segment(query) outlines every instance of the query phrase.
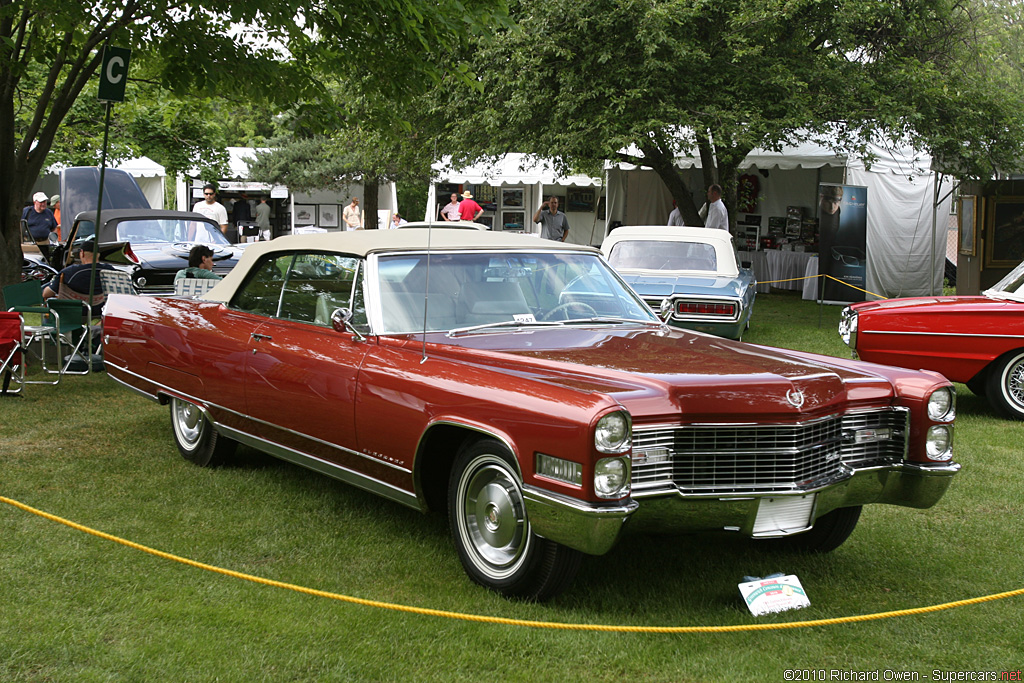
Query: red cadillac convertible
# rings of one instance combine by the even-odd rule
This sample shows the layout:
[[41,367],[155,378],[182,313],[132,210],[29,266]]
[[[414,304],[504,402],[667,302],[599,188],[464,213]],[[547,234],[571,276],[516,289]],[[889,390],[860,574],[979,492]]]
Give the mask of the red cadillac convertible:
[[1024,419],[1024,262],[980,296],[950,296],[903,298],[855,304],[843,310],[839,328],[840,337],[864,360],[938,372],[951,380],[966,384],[973,393],[986,398],[995,410],[1004,417],[1020,420]]
[[830,551],[851,535],[864,505],[878,502],[925,509],[939,501],[959,467],[952,459],[954,391],[939,375],[755,346],[665,326],[593,249],[519,235],[461,230],[368,231],[294,236],[252,245],[228,276],[200,299],[111,295],[104,316],[105,361],[110,377],[170,408],[172,434],[183,457],[201,466],[215,465],[240,442],[417,509],[447,512],[456,549],[471,580],[507,595],[543,600],[569,586],[583,554],[604,555],[624,533],[728,531],[817,551]]

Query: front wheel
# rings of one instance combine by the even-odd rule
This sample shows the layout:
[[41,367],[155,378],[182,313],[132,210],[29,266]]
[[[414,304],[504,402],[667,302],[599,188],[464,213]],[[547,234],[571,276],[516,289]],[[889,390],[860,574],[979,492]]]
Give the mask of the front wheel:
[[1006,355],[995,362],[987,376],[985,395],[997,413],[1004,417],[1019,420],[1024,420],[1024,350],[1017,350]]
[[171,420],[175,441],[179,451],[184,458],[202,467],[212,467],[222,464],[234,451],[236,442],[221,436],[212,423],[201,409],[193,403],[176,398],[171,398]]
[[473,581],[507,596],[539,601],[550,599],[569,587],[580,565],[581,556],[579,552],[535,535],[531,530],[521,486],[513,464],[513,457],[506,447],[494,440],[486,439],[467,445],[456,458],[449,484],[448,505],[451,532],[463,567]]

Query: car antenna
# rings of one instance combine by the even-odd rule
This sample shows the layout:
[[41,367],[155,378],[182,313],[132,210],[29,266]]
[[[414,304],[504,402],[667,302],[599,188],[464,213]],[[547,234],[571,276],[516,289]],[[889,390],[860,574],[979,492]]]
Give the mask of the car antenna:
[[427,359],[426,342],[427,321],[429,298],[429,284],[431,260],[431,248],[432,226],[428,221],[427,231],[428,236],[427,245],[427,260],[424,291],[424,305],[423,324],[421,341],[422,349],[420,364],[424,363]]

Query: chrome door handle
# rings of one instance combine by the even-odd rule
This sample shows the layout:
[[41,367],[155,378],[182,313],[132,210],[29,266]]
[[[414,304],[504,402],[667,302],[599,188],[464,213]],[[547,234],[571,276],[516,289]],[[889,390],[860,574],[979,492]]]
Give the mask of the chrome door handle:
[[254,333],[252,333],[251,336],[252,339],[258,342],[264,340],[271,340],[273,336]]

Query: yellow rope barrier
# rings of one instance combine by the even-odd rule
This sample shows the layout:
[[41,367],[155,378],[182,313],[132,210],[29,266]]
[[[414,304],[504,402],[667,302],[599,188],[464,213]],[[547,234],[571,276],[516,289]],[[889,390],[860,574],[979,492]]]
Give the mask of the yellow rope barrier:
[[407,613],[476,622],[536,628],[581,631],[671,634],[706,633],[720,633],[790,629],[853,623],[903,616],[923,614],[1024,595],[1024,588],[980,597],[924,607],[853,616],[783,623],[718,626],[672,626],[666,627],[560,623],[486,616],[417,607],[371,600],[309,588],[221,568],[154,549],[93,529],[31,507],[15,500],[0,496],[1,502],[91,535],[123,545],[158,557],[227,576],[269,586],[286,589],[313,596],[327,598],[349,603]]
[[888,299],[885,296],[863,289],[842,281],[832,276],[825,274],[818,274],[820,275],[798,277],[794,278],[766,281],[756,281],[757,285],[797,281],[812,279],[825,278],[832,280],[840,284],[879,298],[880,299]]

